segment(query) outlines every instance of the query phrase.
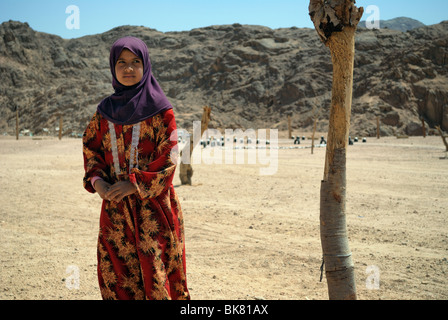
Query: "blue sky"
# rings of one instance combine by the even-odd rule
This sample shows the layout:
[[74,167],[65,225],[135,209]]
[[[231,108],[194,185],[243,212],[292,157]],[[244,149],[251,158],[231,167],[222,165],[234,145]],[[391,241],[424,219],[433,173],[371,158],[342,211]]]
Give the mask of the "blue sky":
[[[26,22],[35,30],[59,35],[64,38],[74,38],[86,35],[101,33],[121,25],[141,25],[165,32],[170,31],[182,31],[205,26],[236,23],[262,25],[274,28],[295,26],[313,28],[308,15],[308,0],[157,0],[9,0],[0,0],[0,23],[10,20]],[[448,20],[448,0],[357,0],[357,5],[365,7],[372,5],[379,7],[380,19],[386,20],[397,17],[404,16],[416,19],[428,25],[438,23],[443,20]],[[72,12],[66,13],[66,8],[71,5],[79,7],[79,27],[69,29],[65,23],[68,18],[73,25]],[[365,13],[363,19],[366,19],[369,15]]]

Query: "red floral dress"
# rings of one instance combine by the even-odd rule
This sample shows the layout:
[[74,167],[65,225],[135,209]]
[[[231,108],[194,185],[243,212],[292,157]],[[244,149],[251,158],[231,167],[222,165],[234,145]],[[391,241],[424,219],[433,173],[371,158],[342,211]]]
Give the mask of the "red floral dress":
[[126,197],[119,203],[103,200],[101,212],[98,245],[98,278],[103,299],[190,299],[186,279],[184,233],[182,211],[172,183],[175,166],[170,156],[177,151],[176,125],[173,110],[168,110],[135,125],[118,125],[110,123],[97,112],[90,122],[83,136],[83,148],[85,175],[84,186],[91,193],[95,192],[91,183],[92,178],[99,177],[112,184],[120,180],[128,180],[138,188],[136,193]]

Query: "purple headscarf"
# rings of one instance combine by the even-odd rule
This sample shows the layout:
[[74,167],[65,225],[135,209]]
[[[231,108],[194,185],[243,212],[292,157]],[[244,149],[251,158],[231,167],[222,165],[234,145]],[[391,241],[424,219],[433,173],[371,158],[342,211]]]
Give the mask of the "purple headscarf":
[[[110,67],[113,78],[112,83],[115,93],[101,101],[97,109],[102,116],[113,123],[121,125],[128,125],[137,123],[147,119],[161,112],[172,108],[172,106],[163,92],[161,88],[151,72],[151,67],[147,45],[141,40],[134,37],[125,37],[117,40],[113,45],[110,52]],[[123,85],[117,80],[115,72],[115,64],[121,53],[124,48],[129,50],[142,59],[144,68],[142,80],[137,84],[129,87]]]

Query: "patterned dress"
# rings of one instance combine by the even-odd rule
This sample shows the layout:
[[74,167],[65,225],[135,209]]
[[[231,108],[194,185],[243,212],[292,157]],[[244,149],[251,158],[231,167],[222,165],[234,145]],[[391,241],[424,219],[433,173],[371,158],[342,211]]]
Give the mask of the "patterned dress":
[[190,299],[186,281],[185,249],[182,211],[172,183],[176,166],[169,156],[177,151],[177,140],[175,119],[172,109],[134,125],[116,125],[108,121],[96,112],[83,135],[83,148],[85,175],[84,186],[89,192],[95,192],[90,180],[96,176],[112,184],[120,180],[128,180],[138,188],[136,193],[126,197],[119,203],[103,200],[100,219],[100,227],[98,241],[98,278],[103,299]]

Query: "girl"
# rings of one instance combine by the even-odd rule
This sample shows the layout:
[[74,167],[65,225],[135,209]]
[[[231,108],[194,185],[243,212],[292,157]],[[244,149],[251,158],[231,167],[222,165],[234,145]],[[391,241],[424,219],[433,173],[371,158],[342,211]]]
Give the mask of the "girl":
[[84,187],[91,193],[97,192],[103,200],[100,219],[100,228],[98,242],[98,278],[103,299],[190,299],[186,281],[184,233],[182,211],[172,183],[175,167],[174,159],[170,159],[171,152],[177,150],[176,124],[172,107],[153,75],[146,44],[138,38],[124,37],[114,43],[110,52],[110,65],[112,76],[112,83],[115,93],[101,101],[83,136],[83,150],[85,174],[84,179]]

